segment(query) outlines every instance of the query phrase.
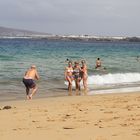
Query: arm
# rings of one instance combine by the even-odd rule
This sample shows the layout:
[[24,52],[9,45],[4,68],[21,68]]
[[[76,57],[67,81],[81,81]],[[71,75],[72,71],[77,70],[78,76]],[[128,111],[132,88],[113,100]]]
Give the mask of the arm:
[[38,73],[36,69],[35,77],[38,81],[39,79],[40,78]]
[[98,61],[96,59],[96,67],[98,67]]
[[27,70],[24,75],[25,77],[27,73]]
[[66,79],[67,73],[67,68],[66,66],[64,74],[64,78]]
[[87,71],[87,67],[88,66],[84,65],[83,69],[81,69],[82,72],[86,72]]

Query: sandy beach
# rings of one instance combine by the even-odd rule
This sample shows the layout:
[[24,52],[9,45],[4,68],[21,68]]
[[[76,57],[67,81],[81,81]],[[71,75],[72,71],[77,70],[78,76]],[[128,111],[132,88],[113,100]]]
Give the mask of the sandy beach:
[[[104,95],[84,96],[73,96],[57,97],[41,99],[37,99],[25,101],[26,100],[8,102],[4,102],[0,103],[0,140],[18,140],[16,139],[24,140],[36,140],[40,139],[57,140],[133,140],[140,140],[140,93],[126,93],[124,94],[108,94]],[[7,105],[13,107],[10,109],[4,109],[2,108]]]

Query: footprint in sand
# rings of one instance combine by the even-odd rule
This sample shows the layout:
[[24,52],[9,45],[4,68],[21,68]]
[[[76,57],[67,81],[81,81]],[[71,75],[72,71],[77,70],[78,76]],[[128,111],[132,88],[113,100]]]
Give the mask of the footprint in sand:
[[118,134],[114,134],[111,136],[118,136]]
[[33,123],[38,122],[40,121],[38,121],[32,120]]
[[121,118],[116,116],[112,118],[115,119],[115,120]]
[[67,127],[63,127],[63,129],[76,129],[73,127],[65,126]]
[[44,128],[40,126],[35,127],[38,128],[39,129],[40,128]]
[[123,127],[127,127],[129,125],[125,123],[123,124],[119,124]]
[[114,112],[112,111],[107,111],[103,113],[107,114],[112,114]]
[[12,131],[24,130],[28,130],[28,128],[16,128],[11,130],[14,130]]
[[99,128],[105,128],[103,126],[99,126]]
[[100,136],[96,138],[94,139],[96,140],[107,140],[107,139],[101,136]]
[[136,131],[131,135],[140,136],[140,129],[133,129],[133,131]]
[[66,115],[61,118],[63,119],[67,119],[71,118],[72,114],[66,114]]
[[140,133],[134,133],[131,135],[140,136]]

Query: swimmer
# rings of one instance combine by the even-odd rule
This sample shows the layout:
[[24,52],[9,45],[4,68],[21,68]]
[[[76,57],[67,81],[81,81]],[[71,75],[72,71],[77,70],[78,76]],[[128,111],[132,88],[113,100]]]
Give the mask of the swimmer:
[[102,65],[100,58],[97,58],[96,63],[95,69],[100,68],[101,68],[101,63]]

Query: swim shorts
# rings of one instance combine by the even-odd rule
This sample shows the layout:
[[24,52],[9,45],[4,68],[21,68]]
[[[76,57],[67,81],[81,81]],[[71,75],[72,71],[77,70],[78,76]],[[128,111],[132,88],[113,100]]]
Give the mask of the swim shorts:
[[34,79],[27,79],[23,78],[23,82],[26,88],[32,88],[36,86],[36,85],[33,80]]

